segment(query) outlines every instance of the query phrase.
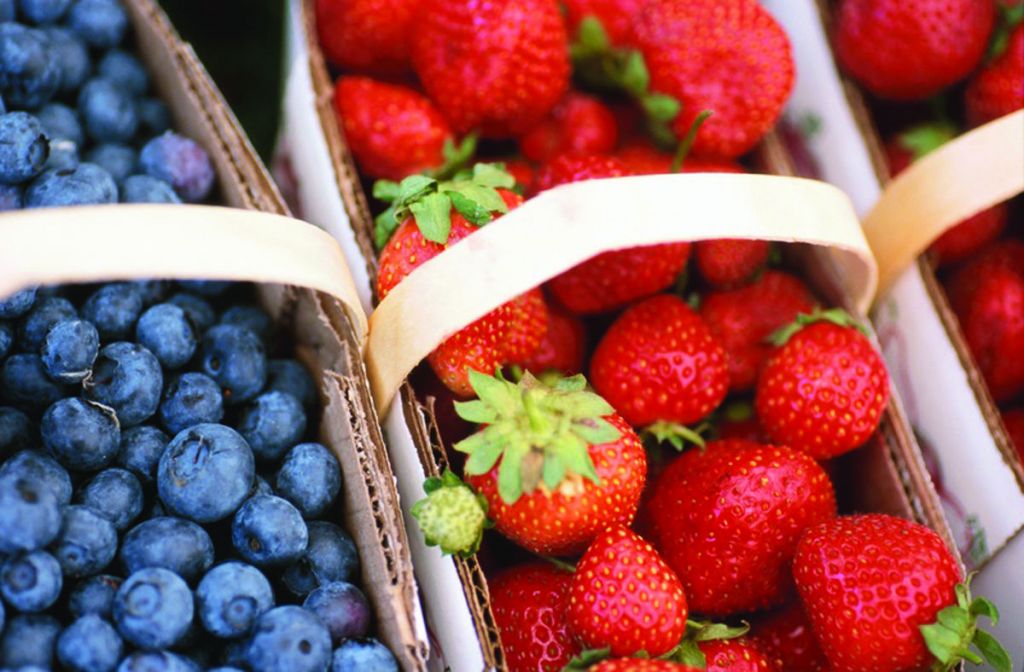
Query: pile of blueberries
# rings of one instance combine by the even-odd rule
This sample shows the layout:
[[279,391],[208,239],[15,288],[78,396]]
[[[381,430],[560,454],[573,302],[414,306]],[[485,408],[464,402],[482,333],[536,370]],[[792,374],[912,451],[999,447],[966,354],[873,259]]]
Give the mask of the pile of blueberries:
[[128,17],[118,0],[0,0],[0,210],[89,204],[201,202],[209,196],[216,177],[207,153],[195,142],[170,130],[170,115],[164,103],[150,95],[150,77],[139,59],[122,48],[128,31]]
[[295,359],[274,357],[288,352],[268,313],[252,304],[253,287],[234,283],[144,281],[29,289],[0,301],[0,669],[26,671],[60,669],[75,672],[186,672],[207,669],[264,672],[378,672],[398,670],[394,657],[382,644],[368,636],[373,621],[367,599],[356,584],[360,564],[352,537],[328,519],[338,516],[341,475],[335,454],[312,439],[318,425],[318,399],[312,377]]

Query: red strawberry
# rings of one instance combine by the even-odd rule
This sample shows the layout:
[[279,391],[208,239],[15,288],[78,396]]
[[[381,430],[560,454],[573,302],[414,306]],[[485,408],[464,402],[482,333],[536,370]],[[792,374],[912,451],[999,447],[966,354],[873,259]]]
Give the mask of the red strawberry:
[[650,76],[650,90],[675,97],[683,107],[672,123],[676,136],[682,139],[702,111],[709,110],[713,113],[700,129],[692,148],[693,155],[730,159],[737,157],[752,149],[777,120],[793,86],[794,66],[788,39],[782,28],[756,0],[734,0],[724,4],[716,0],[649,0],[634,17],[634,39],[645,60]]
[[836,503],[831,482],[820,466],[808,456],[788,448],[755,444],[741,439],[710,442],[704,450],[692,450],[675,459],[655,483],[647,508],[656,547],[682,581],[692,610],[705,615],[722,616],[752,611],[781,603],[792,588],[790,565],[799,537],[808,527],[835,517]]
[[567,91],[570,72],[566,31],[556,0],[423,0],[412,42],[413,64],[426,91],[460,134],[478,129],[485,137],[513,137],[531,128],[545,117]]
[[613,150],[618,140],[618,129],[615,117],[611,110],[595,97],[570,90],[568,95],[552,110],[548,117],[520,138],[519,143],[523,155],[532,161],[544,162],[563,154],[604,153]]
[[965,77],[976,68],[985,54],[995,17],[995,4],[990,0],[841,0],[836,13],[835,53],[841,66],[871,92],[881,97],[895,99],[918,99],[930,97]]
[[1008,410],[1001,413],[1002,420],[1011,444],[1016,450],[1020,456],[1020,458],[1024,463],[1024,409],[1019,409]]
[[409,44],[414,28],[413,20],[422,0],[316,0],[317,30],[321,47],[328,62],[335,67],[349,71],[377,75],[401,75],[410,69]]
[[827,459],[847,452],[864,444],[878,427],[889,399],[890,385],[884,362],[869,340],[842,311],[828,311],[824,314],[797,321],[810,326],[800,327],[765,363],[757,384],[755,404],[758,417],[771,440],[807,453],[817,459]]
[[762,365],[774,350],[766,339],[775,330],[795,320],[798,314],[811,312],[816,304],[813,295],[799,279],[780,271],[767,271],[750,285],[737,289],[706,293],[700,307],[700,314],[714,337],[719,341],[726,352],[730,379],[730,390],[745,391],[753,388]]
[[598,345],[591,360],[591,376],[594,387],[631,425],[639,427],[660,423],[685,425],[699,421],[712,412],[723,400],[728,389],[728,374],[724,352],[701,319],[684,301],[673,295],[660,295],[645,300],[627,309],[610,327]]
[[621,526],[610,528],[596,538],[578,563],[571,585],[567,620],[571,629],[587,648],[609,648],[613,656],[627,656],[643,651],[652,656],[661,656],[678,645],[685,632],[688,612],[686,599],[680,581],[651,545],[633,532]]
[[[726,640],[716,640],[700,643],[699,647],[707,660],[706,672],[783,672],[783,668],[775,666],[764,653],[753,644],[743,639],[730,639]],[[807,672],[801,668],[787,668],[787,672]]]
[[1012,32],[1005,52],[977,72],[969,84],[965,96],[968,122],[974,127],[1011,113],[1024,107],[1024,88],[1021,84],[1024,79],[1024,23],[1020,23]]
[[699,668],[693,667],[679,663],[656,659],[610,659],[588,668],[589,672],[704,672]]
[[750,403],[744,402],[734,402],[725,407],[715,427],[718,439],[741,439],[761,443],[765,440],[764,433]]
[[621,46],[629,44],[631,36],[631,19],[639,10],[644,0],[566,0],[565,5],[572,34],[575,35],[580,22],[587,17],[592,17],[600,21],[605,33],[612,44]]
[[521,191],[521,193],[532,193],[535,180],[535,171],[532,165],[524,160],[513,158],[507,158],[498,161],[504,164],[505,171],[512,175],[515,180],[517,191]]
[[615,155],[625,166],[629,174],[643,175],[650,174],[667,174],[672,172],[673,155],[659,150],[645,141],[631,144],[619,150]]
[[764,240],[717,239],[697,242],[695,246],[695,264],[702,277],[713,286],[721,288],[733,287],[746,281],[765,265],[768,259],[770,248],[769,242]]
[[753,619],[750,634],[750,638],[769,658],[779,670],[798,670],[802,672],[828,672],[830,668],[814,636],[808,617],[799,601],[794,600],[786,606],[769,614],[758,616]]
[[556,371],[564,375],[573,375],[582,372],[586,339],[586,335],[583,322],[560,307],[550,306],[548,316],[548,327],[547,332],[534,354],[523,363],[523,367],[538,376],[547,371]]
[[624,164],[616,158],[608,155],[593,153],[586,154],[564,154],[555,157],[543,165],[538,172],[536,180],[536,189],[538,193],[563,184],[594,179],[608,178],[625,176],[631,174]]
[[560,672],[579,650],[568,628],[566,617],[569,591],[572,575],[545,562],[535,562],[505,569],[488,581],[491,609],[500,633],[502,645],[510,672]]

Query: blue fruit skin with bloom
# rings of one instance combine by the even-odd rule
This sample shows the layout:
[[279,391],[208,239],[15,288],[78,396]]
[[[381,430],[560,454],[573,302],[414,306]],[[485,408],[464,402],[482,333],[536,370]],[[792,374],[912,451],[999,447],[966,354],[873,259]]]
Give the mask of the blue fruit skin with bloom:
[[189,628],[194,615],[193,595],[183,579],[169,570],[157,567],[150,567],[133,572],[123,584],[116,594],[113,607],[114,620],[120,634],[132,644],[145,649],[158,649],[172,646],[180,640]]
[[19,326],[18,337],[19,346],[23,351],[33,353],[39,352],[50,329],[58,322],[79,317],[77,311],[68,300],[60,297],[49,297],[37,301],[30,311],[24,318]]
[[23,209],[23,192],[20,186],[14,185],[6,185],[0,184],[0,212]]
[[19,111],[0,115],[0,182],[8,184],[18,184],[34,177],[42,171],[49,155],[48,139],[39,120],[33,115]]
[[120,432],[117,420],[109,410],[79,398],[69,397],[56,402],[44,413],[41,423],[42,442],[48,453],[68,469],[82,471],[95,471],[108,465],[117,454],[120,443]]
[[99,166],[108,172],[119,186],[134,171],[137,158],[135,150],[128,146],[116,143],[107,143],[95,147],[86,154],[85,160]]
[[336,581],[349,581],[358,574],[359,559],[356,547],[350,536],[340,528],[332,523],[324,521],[313,521],[308,523],[308,545],[301,557],[284,571],[282,578],[284,584],[295,595],[303,597],[318,587]]
[[330,663],[331,651],[330,637],[326,629],[313,614],[299,607],[290,605],[274,608],[262,615],[258,622],[248,647],[246,659],[253,672],[324,672]]
[[348,638],[358,638],[366,636],[371,623],[371,612],[366,597],[359,588],[349,582],[332,582],[319,587],[309,594],[303,602],[303,608],[316,615],[328,630],[335,645]]
[[130,175],[123,183],[121,189],[121,203],[156,203],[177,204],[181,203],[181,199],[167,182],[147,175]]
[[340,468],[336,456],[320,443],[304,443],[295,446],[287,453],[276,476],[275,487],[279,495],[292,503],[308,519],[320,517],[335,500],[341,488]]
[[62,387],[47,376],[41,358],[34,354],[16,354],[7,358],[0,367],[0,398],[15,406],[37,411],[49,406],[64,396]]
[[37,291],[36,287],[30,287],[14,294],[0,299],[0,319],[11,319],[19,317],[28,312],[32,307],[36,299]]
[[82,577],[98,573],[109,565],[117,551],[117,533],[110,521],[88,507],[80,505],[70,505],[64,509],[60,533],[50,549],[58,560],[66,577]]
[[253,454],[246,442],[235,430],[220,424],[205,423],[183,430],[169,443],[159,462],[157,481],[160,498],[168,509],[179,515],[201,523],[208,523],[223,519],[234,513],[249,494],[255,473]]
[[250,491],[250,496],[263,495],[273,495],[274,493],[272,488],[269,483],[264,477],[257,475],[254,480],[253,486]]
[[171,281],[154,279],[132,281],[132,284],[136,286],[142,297],[144,306],[148,307],[162,301],[168,294],[171,288]]
[[55,495],[45,485],[13,473],[0,476],[0,552],[7,553],[38,550],[56,538],[61,528],[61,514]]
[[[49,139],[49,157],[45,165],[45,170],[74,170],[81,163],[78,151],[78,146],[70,140],[55,138]],[[24,197],[22,201],[24,205]]]
[[73,618],[78,618],[89,614],[93,614],[108,620],[112,617],[112,606],[114,597],[123,582],[122,578],[106,574],[92,576],[82,580],[73,588],[68,598],[68,609]]
[[71,3],[71,0],[18,0],[18,5],[21,16],[32,23],[39,24],[52,23],[62,18],[67,11]]
[[393,654],[380,642],[372,638],[354,639],[342,643],[333,653],[330,672],[398,672],[399,668]]
[[14,0],[0,0],[0,22],[14,21],[16,17],[15,4]]
[[47,334],[41,350],[41,358],[47,374],[54,380],[64,383],[78,383],[85,379],[90,373],[99,350],[99,333],[91,323],[85,320],[73,319],[59,322],[53,326]]
[[200,363],[202,370],[220,385],[227,405],[240,403],[256,396],[265,383],[267,362],[264,347],[258,336],[250,330],[230,325],[216,325],[208,330],[203,337],[200,350]]
[[116,672],[198,672],[199,668],[187,658],[168,651],[141,651],[132,654],[124,659],[117,668]]
[[99,62],[97,68],[98,75],[112,82],[134,96],[142,96],[149,87],[149,79],[146,69],[136,57],[122,50],[112,50],[107,52]]
[[110,174],[95,164],[81,163],[72,168],[64,168],[48,169],[31,182],[24,196],[26,208],[31,208],[110,204],[116,203],[118,196],[117,186]]
[[104,340],[109,341],[125,339],[132,334],[143,309],[142,293],[136,284],[123,282],[104,285],[88,297],[82,307],[82,316],[93,323]]
[[114,672],[123,651],[123,642],[113,625],[93,613],[79,618],[61,633],[57,641],[56,650],[57,658],[65,668],[73,672]]
[[124,537],[119,557],[129,573],[151,567],[161,567],[178,574],[191,583],[197,580],[212,566],[214,559],[214,546],[208,533],[199,525],[181,518],[167,516],[151,518],[132,528]]
[[122,531],[138,517],[143,507],[143,492],[139,480],[130,472],[124,469],[110,468],[99,473],[79,491],[79,502],[107,518],[117,531]]
[[92,66],[87,47],[84,42],[67,28],[58,26],[46,26],[42,29],[50,41],[50,46],[55,55],[60,71],[60,85],[59,90],[64,93],[78,90],[91,73]]
[[122,41],[128,26],[128,19],[124,10],[116,0],[78,0],[71,9],[68,18],[68,24],[71,30],[89,45],[96,48],[107,49],[117,46]]
[[238,429],[248,442],[257,458],[263,461],[277,461],[291,447],[300,441],[305,432],[307,422],[305,413],[300,402],[289,394],[274,391],[261,394],[244,410],[238,423]]
[[33,109],[41,107],[51,100],[60,85],[61,69],[57,61],[56,54],[51,48],[49,40],[43,32],[11,22],[0,24],[0,92],[6,105],[12,108]]
[[268,372],[265,391],[278,391],[290,394],[301,402],[304,408],[308,408],[314,405],[317,399],[316,387],[308,371],[298,361],[287,359],[278,359],[268,362],[267,370]]
[[146,143],[141,150],[139,164],[144,173],[168,182],[184,201],[191,203],[203,201],[211,192],[215,179],[213,166],[205,150],[192,140],[169,130]]
[[147,135],[159,135],[170,129],[171,125],[171,120],[169,111],[166,105],[161,101],[155,98],[141,98],[138,103],[140,122]]
[[298,510],[287,501],[275,496],[258,495],[246,501],[236,513],[232,523],[232,543],[241,556],[249,562],[259,567],[265,567],[289,564],[301,556],[308,543],[308,530]]
[[186,291],[208,297],[220,297],[237,284],[232,281],[210,280],[180,280],[176,283]]
[[45,614],[29,614],[15,617],[10,620],[0,641],[0,663],[6,667],[15,669],[34,665],[47,670],[52,667],[56,641],[61,630],[61,626],[57,619]]
[[55,603],[60,594],[63,584],[63,579],[60,565],[54,557],[44,551],[33,552],[9,557],[0,568],[0,593],[8,604],[20,612],[27,613],[43,611]]
[[34,430],[32,423],[26,415],[16,409],[8,407],[0,407],[0,458],[5,459],[14,452],[27,448],[32,441]]
[[258,335],[265,344],[269,345],[273,335],[273,323],[269,315],[263,310],[254,306],[241,305],[228,308],[221,316],[218,323],[233,325],[249,329]]
[[173,435],[193,426],[206,423],[218,423],[223,417],[223,396],[219,387],[210,377],[200,373],[188,372],[175,377],[167,386],[160,408],[160,417],[162,425]]
[[60,103],[49,103],[34,114],[42,128],[45,135],[50,141],[59,140],[69,141],[78,147],[84,143],[84,134],[76,113],[69,107]]
[[170,439],[164,432],[157,428],[149,426],[138,426],[123,431],[118,455],[116,459],[117,465],[129,470],[139,478],[142,483],[148,484],[155,481],[158,461]]
[[10,353],[13,348],[15,339],[15,332],[13,326],[0,320],[0,358],[4,358]]
[[49,490],[54,496],[59,507],[63,507],[70,503],[72,495],[72,485],[69,473],[56,461],[40,452],[33,450],[22,450],[6,461],[0,468],[0,479],[4,479],[9,477],[22,478],[37,486]]
[[143,423],[155,413],[159,405],[163,381],[162,370],[156,357],[144,347],[134,343],[118,342],[103,347],[93,368],[93,374],[83,382],[83,392],[87,398],[113,408],[123,429]]
[[170,297],[167,302],[182,308],[196,333],[204,332],[215,323],[216,313],[208,301],[194,294],[179,292]]
[[228,562],[212,568],[199,583],[196,593],[199,615],[206,630],[217,637],[234,638],[248,635],[259,616],[274,606],[274,597],[269,581],[256,567],[239,562]]

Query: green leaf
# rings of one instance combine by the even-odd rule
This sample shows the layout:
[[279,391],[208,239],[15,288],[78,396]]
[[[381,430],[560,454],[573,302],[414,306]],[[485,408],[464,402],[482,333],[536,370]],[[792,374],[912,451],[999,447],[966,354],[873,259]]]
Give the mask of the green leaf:
[[990,619],[992,625],[997,625],[999,620],[999,612],[995,604],[985,597],[978,597],[973,600],[970,605],[969,610],[972,615],[979,616],[983,615]]
[[680,102],[672,96],[658,93],[651,93],[641,97],[640,102],[646,113],[650,117],[661,122],[672,122],[682,109]]
[[697,630],[693,637],[694,641],[699,642],[735,639],[740,637],[748,633],[750,629],[749,622],[743,621],[741,626],[732,626],[722,623],[709,622],[705,623],[699,622],[689,621],[687,625],[691,627],[697,624]]
[[501,455],[505,447],[504,443],[499,441],[490,441],[482,440],[478,447],[470,452],[464,467],[465,473],[472,475],[480,475],[488,473],[494,466]]
[[431,177],[423,175],[412,175],[403,179],[400,183],[396,200],[405,204],[409,204],[421,197],[436,190],[437,181]]
[[566,473],[566,467],[562,460],[555,456],[550,456],[544,461],[543,470],[543,480],[548,489],[553,491],[557,488],[565,477]]
[[610,646],[605,648],[586,650],[582,652],[570,660],[569,664],[563,668],[563,672],[581,672],[609,658],[611,654]]
[[520,394],[516,385],[500,378],[487,375],[475,370],[470,370],[468,376],[470,384],[479,399],[493,407],[498,415],[507,415],[513,413],[520,402]]
[[390,202],[396,200],[399,195],[399,184],[393,181],[381,179],[373,183],[372,192],[373,197],[380,200]]
[[582,421],[574,423],[573,432],[582,439],[588,443],[594,445],[599,445],[613,442],[620,438],[623,433],[608,422],[600,418],[587,421]]
[[642,99],[647,94],[649,85],[649,73],[643,57],[639,51],[630,51],[626,57],[621,76],[621,85],[628,94],[637,99]]
[[476,202],[456,191],[446,192],[456,210],[471,224],[478,227],[490,222],[494,218],[490,210]]
[[560,376],[554,383],[549,386],[558,391],[567,392],[577,392],[585,390],[587,384],[586,380],[582,374],[577,374],[569,377]]
[[522,483],[521,472],[522,460],[524,456],[522,452],[515,450],[507,450],[498,468],[498,492],[505,504],[514,504],[522,494]]
[[423,487],[425,493],[428,494],[442,487],[442,479],[437,477],[430,477],[425,480]]
[[484,187],[511,189],[515,184],[515,178],[505,170],[503,164],[487,163],[476,163],[473,168],[473,181],[477,184]]
[[463,419],[473,423],[482,424],[487,424],[493,422],[497,416],[496,411],[490,406],[479,400],[463,402],[458,401],[454,402],[454,407],[458,416]]
[[910,152],[914,161],[918,160],[946,143],[958,135],[958,129],[950,124],[941,122],[935,123],[922,124],[905,131],[898,136],[898,144]]
[[965,632],[971,626],[971,619],[969,613],[961,607],[957,606],[951,606],[943,609],[937,614],[937,622],[954,632],[961,633]]
[[395,215],[396,213],[395,208],[392,204],[388,209],[381,213],[375,218],[374,239],[375,244],[378,250],[382,250],[400,224]]
[[927,647],[937,660],[945,664],[954,661],[962,646],[962,639],[959,633],[954,632],[938,623],[919,626]]
[[595,467],[589,453],[587,443],[570,435],[557,439],[553,448],[565,465],[568,470],[585,478],[596,484],[600,484],[600,479],[596,473]]
[[610,41],[602,23],[597,17],[590,15],[584,17],[579,24],[577,36],[577,42],[580,46],[589,51],[596,52],[607,50],[610,46]]
[[478,137],[474,132],[465,137],[457,146],[451,137],[445,139],[442,151],[444,163],[440,166],[424,173],[436,179],[452,179],[461,172],[472,159],[477,149]]
[[452,202],[448,195],[440,193],[431,193],[410,204],[409,207],[416,221],[417,226],[427,240],[441,244],[447,243],[452,223],[450,217]]
[[995,668],[998,672],[1012,672],[1012,663],[1009,654],[996,638],[984,630],[979,629],[975,632],[973,643],[991,667]]
[[706,658],[694,640],[685,640],[673,655],[673,660],[682,664],[701,669],[705,669],[707,664]]
[[473,182],[465,181],[454,183],[450,190],[457,192],[490,212],[504,213],[508,211],[507,205],[495,188],[486,186],[482,186]]

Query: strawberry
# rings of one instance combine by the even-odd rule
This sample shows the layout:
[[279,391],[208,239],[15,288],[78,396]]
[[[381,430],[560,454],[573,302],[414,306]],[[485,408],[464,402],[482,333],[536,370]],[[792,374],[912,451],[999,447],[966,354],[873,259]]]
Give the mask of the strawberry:
[[712,115],[697,134],[692,150],[694,155],[724,159],[736,158],[753,148],[778,119],[793,86],[794,66],[788,39],[783,29],[756,0],[734,0],[724,4],[716,0],[648,0],[633,18],[634,40],[648,68],[651,90],[674,97],[682,107],[671,124],[677,138],[684,137],[702,111],[710,110]]
[[[704,672],[700,668],[665,660],[655,659],[610,659],[603,661],[592,667],[578,669],[587,669],[591,672]],[[579,668],[567,668],[567,672]]]
[[694,258],[696,267],[705,281],[717,288],[735,287],[745,282],[766,264],[770,250],[770,241],[760,240],[728,239],[717,239],[697,242],[695,246]]
[[808,527],[835,517],[836,503],[832,484],[820,466],[807,455],[785,447],[767,446],[740,439],[709,442],[704,450],[690,450],[674,460],[655,483],[647,509],[656,548],[682,580],[692,611],[713,616],[725,616],[768,607],[781,603],[792,589],[790,565],[799,537]]
[[564,375],[574,375],[582,372],[586,339],[584,324],[577,318],[560,307],[553,305],[549,307],[547,332],[533,355],[522,363],[523,367],[538,376],[548,371],[556,371]]
[[606,35],[613,45],[626,45],[630,42],[632,30],[631,25],[632,18],[640,8],[645,0],[566,0],[565,7],[572,36],[576,34],[580,23],[583,19],[590,17],[599,21]]
[[1014,447],[1019,455],[1022,462],[1024,462],[1024,409],[1019,408],[1000,412],[1002,420],[1012,447]]
[[724,352],[701,319],[684,301],[673,295],[658,295],[633,305],[616,320],[602,338],[591,359],[591,376],[594,387],[633,426],[647,426],[655,423],[685,425],[699,421],[712,412],[724,399],[729,384]]
[[836,12],[835,49],[839,64],[869,91],[884,98],[908,100],[927,98],[962,79],[978,66],[985,53],[995,20],[995,4],[990,0],[841,0]]
[[772,346],[765,341],[772,332],[796,319],[799,313],[810,313],[815,305],[814,297],[804,284],[797,278],[781,271],[767,271],[751,284],[737,289],[712,292],[705,295],[700,307],[700,314],[711,332],[726,351],[731,390],[737,392],[752,389],[762,366],[772,352]]
[[807,615],[799,601],[794,600],[782,608],[771,613],[757,616],[752,620],[750,639],[763,651],[779,670],[798,670],[802,672],[829,672],[829,666],[815,638]]
[[515,183],[515,188],[518,193],[525,194],[533,192],[535,177],[535,169],[530,163],[524,160],[516,158],[506,158],[499,161],[504,164],[504,170],[514,177]]
[[535,562],[506,568],[488,581],[491,609],[501,637],[502,646],[510,672],[560,672],[579,650],[568,628],[566,618],[572,574],[545,562]]
[[[967,648],[973,642],[991,663],[996,648],[1006,655],[991,636],[976,629],[976,615],[986,614],[994,621],[999,617],[991,603],[981,598],[971,601],[965,585],[957,585],[962,576],[956,560],[937,533],[916,523],[880,513],[837,518],[809,529],[799,543],[793,565],[793,575],[817,639],[834,672],[889,672],[932,669],[951,670],[962,657],[980,663],[981,659]],[[1005,665],[993,665],[998,669],[1010,670],[1008,657]]]
[[827,459],[847,452],[864,444],[878,427],[889,399],[890,385],[884,362],[873,345],[852,319],[842,311],[832,310],[810,316],[801,315],[795,324],[776,334],[776,343],[782,344],[763,366],[757,385],[755,403],[757,414],[767,434],[773,441],[807,453],[817,459]]
[[489,513],[498,531],[526,549],[538,554],[569,555],[583,551],[595,537],[610,526],[631,524],[645,483],[646,459],[642,445],[630,426],[600,397],[584,390],[586,383],[582,376],[563,379],[548,387],[526,372],[519,384],[470,372],[470,381],[480,400],[457,404],[457,410],[463,418],[487,425],[471,437],[455,445],[455,449],[468,455],[465,467],[467,481],[487,500]]
[[649,543],[625,527],[613,527],[596,537],[577,565],[571,584],[567,619],[571,630],[589,648],[609,648],[613,656],[627,656],[643,651],[649,655],[660,656],[677,646],[685,632],[688,612],[686,600],[681,582]]
[[566,93],[569,81],[568,43],[564,24],[556,0],[423,0],[412,40],[412,56],[414,67],[427,93],[459,134],[477,130],[485,137],[515,137],[540,122]]
[[1024,78],[1024,23],[1019,23],[1011,34],[1004,52],[994,60],[979,70],[971,80],[965,93],[967,116],[969,123],[974,127],[1011,113],[1024,107],[1024,87],[1020,86]]
[[529,131],[519,139],[520,150],[527,159],[537,162],[544,162],[562,154],[605,153],[614,149],[618,139],[618,129],[615,117],[611,110],[598,99],[586,94],[570,91],[542,122]]
[[[764,653],[753,643],[742,639],[716,640],[701,643],[699,647],[707,661],[706,672],[783,672],[783,668],[775,666]],[[786,668],[796,672],[808,672],[800,668]]]
[[594,179],[628,176],[630,173],[624,164],[613,156],[595,153],[586,154],[564,154],[556,156],[542,166],[536,177],[536,189],[538,193],[563,184]]
[[667,152],[660,151],[649,143],[645,141],[628,145],[619,150],[614,156],[624,164],[629,174],[643,175],[652,174],[667,174],[672,173],[673,155]]
[[316,0],[315,10],[319,41],[327,61],[336,68],[358,73],[385,76],[401,75],[410,70],[409,44],[414,28],[413,20],[422,0]]

